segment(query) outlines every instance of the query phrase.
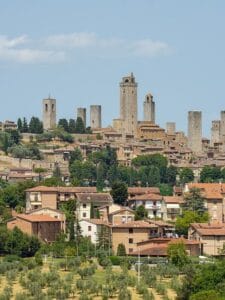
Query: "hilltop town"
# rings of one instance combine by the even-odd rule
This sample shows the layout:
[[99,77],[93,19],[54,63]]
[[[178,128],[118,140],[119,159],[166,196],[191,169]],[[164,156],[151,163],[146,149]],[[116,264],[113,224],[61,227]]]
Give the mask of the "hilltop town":
[[[86,287],[92,297],[98,297],[98,292],[104,300],[114,297],[129,299],[130,290],[138,279],[137,292],[145,299],[186,299],[187,284],[181,282],[181,274],[185,274],[188,265],[193,266],[198,263],[211,263],[224,257],[225,249],[225,111],[221,111],[221,120],[212,120],[211,139],[202,138],[202,115],[200,111],[188,111],[188,134],[177,130],[175,122],[168,122],[165,129],[160,127],[156,121],[157,104],[149,92],[143,101],[144,120],[138,120],[137,93],[138,85],[133,74],[123,77],[120,83],[120,116],[112,121],[112,126],[102,128],[102,109],[100,105],[90,105],[90,122],[87,121],[87,108],[77,108],[76,118],[68,120],[64,118],[57,120],[57,101],[50,96],[42,101],[42,120],[35,116],[28,120],[23,116],[16,121],[4,121],[0,123],[0,254],[9,257],[35,257],[35,263],[47,264],[48,258],[63,260],[67,269],[76,270],[81,277],[80,282],[76,287],[79,291],[80,299],[86,299],[82,293],[86,275],[80,270],[85,270],[92,275],[99,270],[91,259],[110,273],[112,265],[121,265],[123,272],[133,266],[138,272],[134,283],[126,283],[128,290],[123,298],[122,288],[118,290],[116,281],[114,290],[100,288],[91,292],[91,287]],[[78,299],[76,292],[70,290],[61,298],[52,292],[51,299],[69,299],[75,293],[74,299]],[[159,276],[171,278],[171,287],[156,284]],[[148,265],[152,265],[155,275],[150,276]],[[25,290],[27,282],[23,277],[21,284]],[[43,290],[39,286],[42,297],[37,299],[45,299]],[[82,258],[87,265],[87,271],[82,264]],[[163,264],[173,267],[163,269]],[[36,299],[33,292],[30,299]],[[71,265],[67,265],[69,256]],[[140,277],[143,285],[141,290]]]

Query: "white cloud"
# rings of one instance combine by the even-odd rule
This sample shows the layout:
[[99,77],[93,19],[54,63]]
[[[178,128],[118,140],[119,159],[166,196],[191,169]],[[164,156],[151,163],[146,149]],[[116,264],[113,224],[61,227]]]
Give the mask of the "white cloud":
[[97,36],[93,33],[84,33],[80,32],[82,33],[63,34],[50,36],[46,38],[45,42],[47,46],[61,48],[80,48],[89,47],[97,44]]
[[135,41],[133,45],[133,53],[136,55],[141,56],[145,56],[152,57],[158,55],[166,55],[170,53],[171,51],[171,50],[168,44],[164,42],[158,41],[154,41],[150,39],[142,39],[144,40]]
[[120,57],[129,56],[152,57],[159,55],[166,55],[171,53],[171,49],[167,43],[159,41],[154,41],[150,39],[136,40],[130,40],[115,38],[100,38],[94,33],[77,32],[69,34],[62,34],[49,36],[45,38],[33,40],[25,35],[22,35],[11,39],[6,36],[0,36],[0,61],[8,61],[22,63],[53,63],[64,62],[68,57],[73,57],[79,49],[83,51],[78,54],[80,55],[85,55],[84,49],[91,49],[91,55],[105,57]]
[[14,38],[15,39],[10,39],[5,36],[0,36],[0,60],[5,61],[17,62],[22,63],[47,63],[60,62],[65,60],[65,54],[63,51],[57,52],[59,51],[28,48],[27,45],[29,42],[28,37],[24,35]]

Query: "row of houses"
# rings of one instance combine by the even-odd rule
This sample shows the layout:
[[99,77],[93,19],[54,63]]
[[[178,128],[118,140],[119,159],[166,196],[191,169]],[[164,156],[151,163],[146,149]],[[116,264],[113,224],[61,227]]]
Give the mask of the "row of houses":
[[[139,251],[141,255],[154,255],[161,256],[166,255],[166,251],[168,244],[179,240],[174,231],[174,226],[167,222],[175,219],[181,212],[181,208],[184,201],[183,195],[190,192],[191,188],[198,188],[205,200],[205,206],[209,213],[211,219],[208,224],[191,224],[189,231],[188,239],[183,239],[185,245],[190,254],[196,255],[201,254],[220,255],[225,241],[225,226],[224,222],[225,202],[225,184],[190,184],[186,185],[183,191],[179,188],[174,188],[174,195],[164,197],[160,194],[159,189],[154,187],[148,188],[135,187],[133,188],[128,188],[128,193],[127,206],[122,207],[113,203],[113,199],[109,193],[97,193],[96,187],[51,187],[39,186],[26,190],[26,213],[15,215],[13,219],[8,222],[8,228],[18,227],[25,232],[31,235],[36,235],[45,242],[52,242],[61,231],[65,231],[66,225],[65,220],[65,216],[60,210],[61,204],[71,199],[76,199],[76,216],[79,221],[83,235],[89,237],[94,244],[97,243],[99,235],[103,229],[107,229],[112,247],[115,253],[119,244],[124,243],[127,254],[134,255]],[[140,205],[144,205],[148,213],[149,218],[143,221],[135,221],[135,213],[133,209]],[[98,211],[99,215],[98,219],[94,218],[93,211]]]

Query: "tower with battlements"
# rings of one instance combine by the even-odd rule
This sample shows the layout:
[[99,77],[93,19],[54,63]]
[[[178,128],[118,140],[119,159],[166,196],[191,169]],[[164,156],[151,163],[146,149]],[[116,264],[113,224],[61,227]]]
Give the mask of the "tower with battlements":
[[86,129],[86,108],[79,108],[81,107],[77,108],[77,119],[78,117],[81,118],[84,124],[84,125]]
[[91,105],[90,108],[90,127],[93,129],[100,128],[102,127],[101,122],[102,122],[101,119],[101,106],[99,105]]

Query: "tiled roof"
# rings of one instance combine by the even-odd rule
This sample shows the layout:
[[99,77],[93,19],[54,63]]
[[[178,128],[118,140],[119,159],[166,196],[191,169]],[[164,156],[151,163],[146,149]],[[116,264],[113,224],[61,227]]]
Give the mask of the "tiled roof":
[[144,221],[132,221],[134,222],[125,223],[114,225],[113,224],[112,228],[158,228],[158,226]]
[[96,187],[52,187],[42,186],[39,186],[25,190],[28,192],[51,192],[68,193],[97,193],[97,191]]
[[193,229],[197,231],[200,235],[205,236],[225,236],[225,224],[221,223],[210,223],[212,224],[204,223],[192,223],[191,226]]
[[110,215],[114,215],[117,214],[121,212],[127,211],[132,213],[135,214],[134,210],[131,209],[127,207],[125,207],[118,210],[112,212],[108,214]]
[[97,225],[103,225],[110,226],[108,225],[110,224],[105,221],[101,219],[84,219],[80,221],[84,221]]
[[203,197],[207,199],[223,199],[223,195],[221,195],[225,193],[225,184],[223,183],[190,183],[192,184],[188,184],[189,191],[192,188],[197,188],[201,190],[202,194]]
[[114,201],[109,193],[77,193],[77,197],[78,201],[87,203],[92,202],[101,202],[105,203],[106,202],[111,203]]
[[181,196],[164,196],[163,199],[165,202],[166,203],[177,203],[179,204],[184,203],[183,197]]
[[131,194],[137,194],[135,195],[141,194],[152,193],[156,194],[160,194],[160,191],[158,187],[128,187],[128,193]]
[[61,220],[56,218],[54,218],[48,215],[32,215],[28,214],[30,215],[24,214],[19,214],[15,217],[18,218],[25,220],[29,222],[61,222]]
[[147,194],[143,194],[135,196],[130,199],[128,199],[128,201],[137,200],[147,201],[156,200],[160,200],[158,201],[162,200],[162,196],[158,194],[152,193],[145,193]]
[[167,244],[164,244],[160,245],[151,245],[147,248],[142,249],[131,252],[130,255],[138,255],[140,252],[140,255],[151,256],[167,256],[167,250],[168,246]]

